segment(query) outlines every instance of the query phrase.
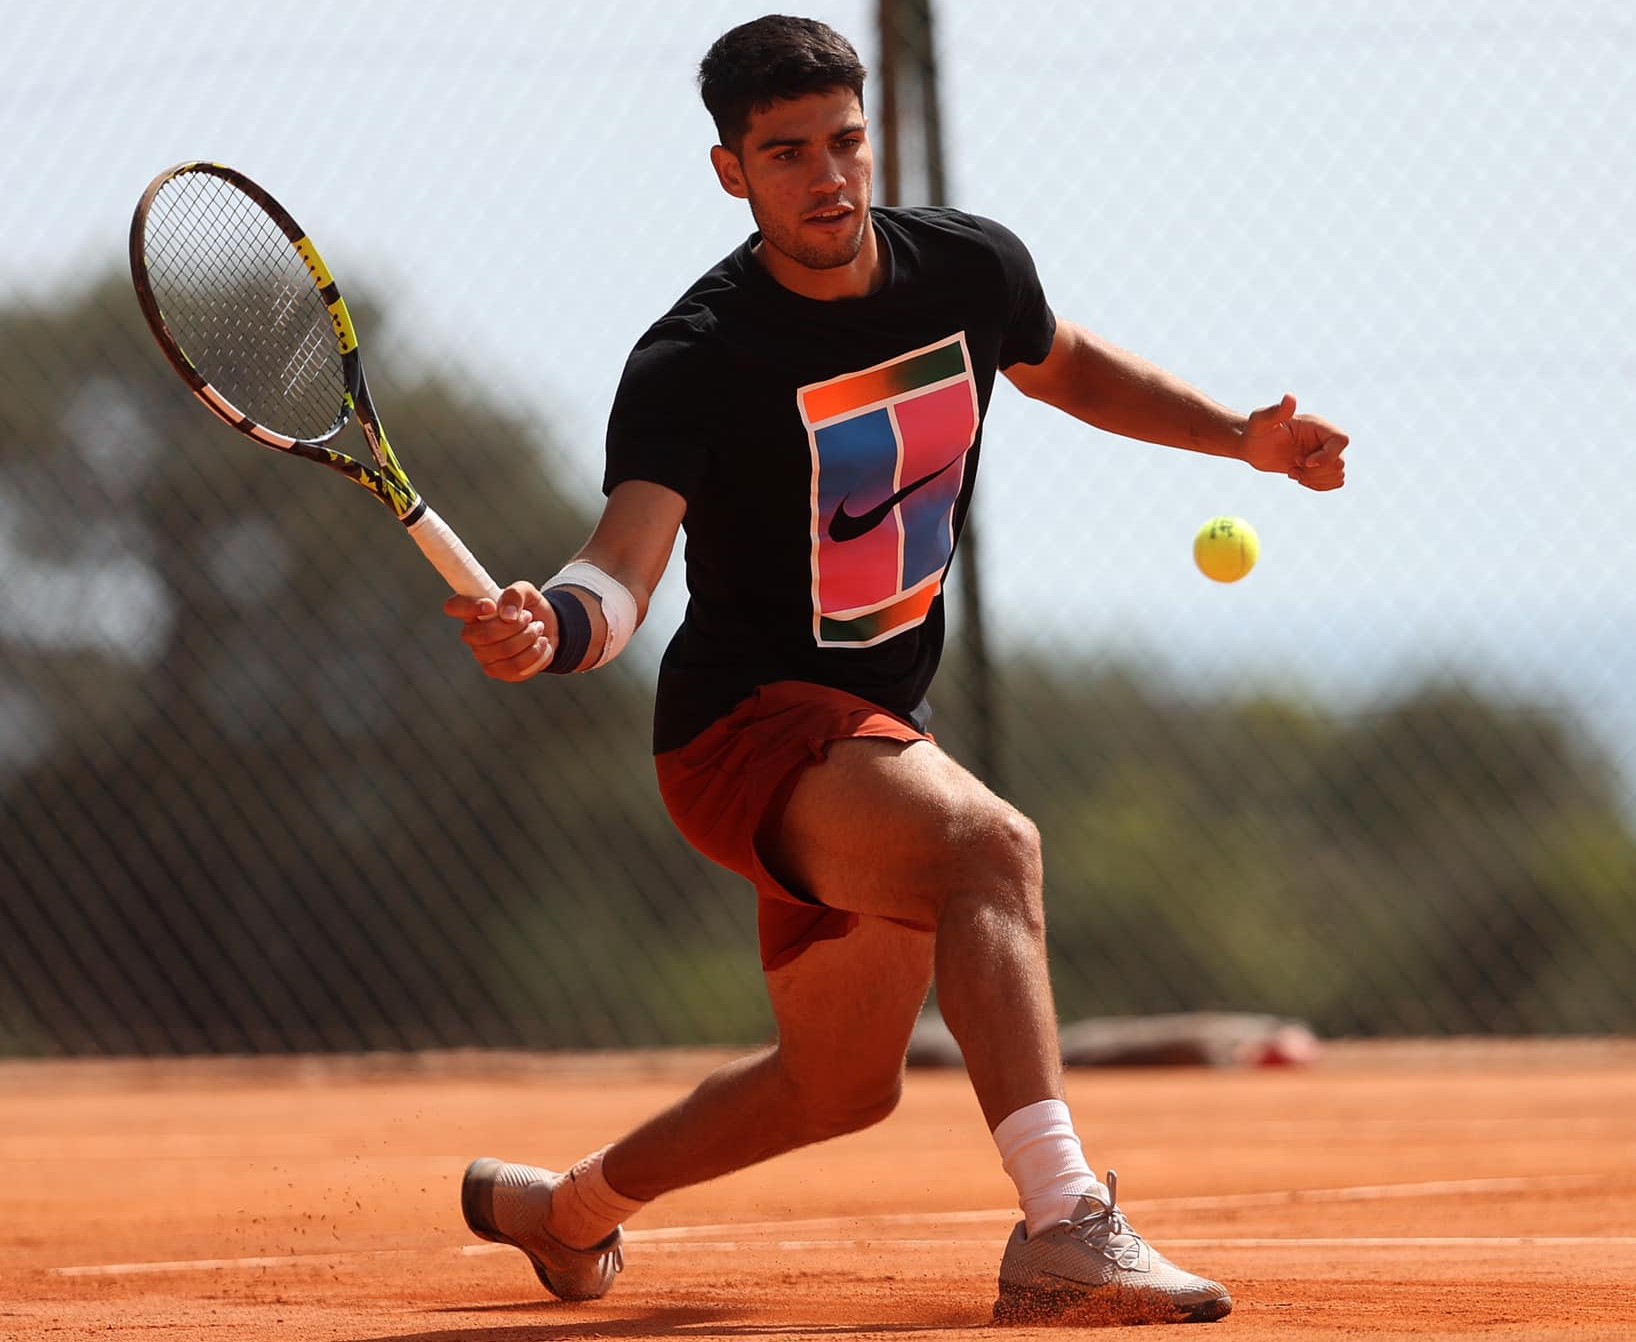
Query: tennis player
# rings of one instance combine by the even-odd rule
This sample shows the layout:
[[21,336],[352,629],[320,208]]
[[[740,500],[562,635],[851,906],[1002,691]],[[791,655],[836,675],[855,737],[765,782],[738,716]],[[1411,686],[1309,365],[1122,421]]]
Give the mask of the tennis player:
[[465,1172],[462,1210],[475,1234],[520,1248],[547,1289],[566,1300],[601,1297],[622,1267],[620,1226],[656,1197],[882,1121],[898,1104],[910,1036],[932,982],[1023,1214],[1002,1254],[996,1317],[1004,1321],[1205,1321],[1230,1312],[1228,1291],[1171,1263],[1136,1234],[1118,1207],[1115,1178],[1092,1173],[1067,1107],[1046,952],[1040,840],[1033,824],[943,752],[927,733],[926,701],[944,641],[944,583],[976,483],[982,424],[998,371],[1022,391],[1107,432],[1241,462],[1320,491],[1343,485],[1345,434],[1283,400],[1245,415],[1222,407],[1161,369],[1052,314],[1026,247],[1003,225],[953,209],[872,209],[872,152],[863,106],[864,70],[852,45],[821,22],[772,15],[727,31],[702,60],[699,86],[720,138],[709,154],[721,188],[748,203],[757,231],[695,284],[634,346],[615,397],[606,438],[605,508],[586,546],[545,584],[512,583],[496,601],[455,597],[445,607],[488,676],[512,682],[606,666],[639,626],[682,528],[689,604],[658,672],[654,742],[660,791],[677,826],[700,851],[749,880],[758,892],[760,952],[778,1032],[775,1044],[720,1068],[683,1099],[564,1172],[484,1157]]

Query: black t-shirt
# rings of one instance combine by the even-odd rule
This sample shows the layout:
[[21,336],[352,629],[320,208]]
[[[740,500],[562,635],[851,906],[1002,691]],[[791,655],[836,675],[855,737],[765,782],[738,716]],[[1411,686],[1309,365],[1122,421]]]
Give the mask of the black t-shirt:
[[874,209],[872,215],[889,278],[867,297],[829,302],[804,298],[779,285],[752,254],[756,234],[697,282],[639,341],[627,362],[609,419],[605,492],[630,479],[659,483],[685,497],[687,612],[661,663],[653,745],[658,753],[683,745],[764,683],[798,679],[841,689],[919,723],[944,640],[943,585],[967,512],[978,465],[980,431],[997,369],[1044,360],[1056,326],[1026,247],[1002,225],[952,209]]

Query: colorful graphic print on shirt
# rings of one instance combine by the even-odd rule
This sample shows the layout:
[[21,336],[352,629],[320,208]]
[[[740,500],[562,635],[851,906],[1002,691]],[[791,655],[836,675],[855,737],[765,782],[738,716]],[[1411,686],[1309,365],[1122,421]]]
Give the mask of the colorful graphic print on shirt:
[[946,339],[869,368],[799,388],[797,396],[812,455],[812,585],[815,641],[822,647],[869,647],[923,622],[938,594],[954,545],[954,511],[979,423],[978,396],[962,331]]

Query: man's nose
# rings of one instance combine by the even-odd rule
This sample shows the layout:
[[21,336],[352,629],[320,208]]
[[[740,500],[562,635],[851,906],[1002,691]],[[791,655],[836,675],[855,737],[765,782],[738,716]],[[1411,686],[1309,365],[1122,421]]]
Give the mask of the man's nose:
[[845,175],[841,168],[839,160],[834,155],[826,155],[817,165],[811,188],[816,193],[830,193],[846,182]]

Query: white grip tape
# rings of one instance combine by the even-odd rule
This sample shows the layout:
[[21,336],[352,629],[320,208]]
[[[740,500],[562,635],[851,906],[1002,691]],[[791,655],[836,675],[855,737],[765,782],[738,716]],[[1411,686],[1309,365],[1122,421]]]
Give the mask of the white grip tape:
[[501,592],[499,587],[462,541],[434,510],[427,506],[420,517],[405,529],[455,593],[463,596],[497,598]]
[[592,592],[600,603],[607,631],[603,646],[597,658],[581,669],[589,671],[602,666],[617,657],[629,642],[638,624],[638,609],[634,598],[626,587],[597,566],[585,561],[575,561],[564,567],[545,584],[546,588],[564,585],[573,585]]

